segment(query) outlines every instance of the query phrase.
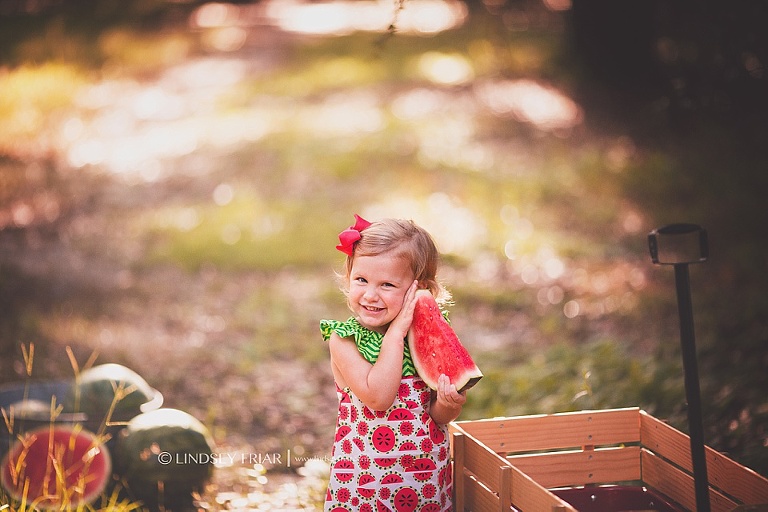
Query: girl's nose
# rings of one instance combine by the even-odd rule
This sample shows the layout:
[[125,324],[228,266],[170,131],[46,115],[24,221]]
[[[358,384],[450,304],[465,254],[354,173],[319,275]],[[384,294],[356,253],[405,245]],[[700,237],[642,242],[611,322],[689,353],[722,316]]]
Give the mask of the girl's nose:
[[374,287],[367,287],[364,292],[363,297],[367,300],[371,300],[375,298],[376,296],[376,291]]

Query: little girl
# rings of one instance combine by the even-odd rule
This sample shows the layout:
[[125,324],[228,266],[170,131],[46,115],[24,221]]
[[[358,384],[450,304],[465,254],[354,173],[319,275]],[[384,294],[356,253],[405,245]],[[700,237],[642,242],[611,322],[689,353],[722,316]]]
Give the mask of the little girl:
[[411,221],[385,219],[370,223],[356,215],[356,224],[339,234],[340,244],[336,247],[347,255],[343,287],[352,316],[346,322],[323,320],[320,324],[323,337],[329,344],[332,368],[339,398],[339,408],[325,511],[451,511],[452,480],[447,424],[458,417],[466,400],[465,393],[459,393],[444,374],[439,377],[437,391],[431,391],[417,374],[405,338],[413,318],[415,292],[419,288],[429,289],[439,302],[447,301],[448,293],[438,282],[436,276],[439,254],[430,235]]

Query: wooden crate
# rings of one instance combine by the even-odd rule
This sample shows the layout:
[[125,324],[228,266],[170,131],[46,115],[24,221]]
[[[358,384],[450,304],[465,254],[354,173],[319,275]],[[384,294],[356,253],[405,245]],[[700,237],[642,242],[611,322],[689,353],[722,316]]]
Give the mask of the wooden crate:
[[[530,512],[549,511],[579,512],[552,492],[553,488],[569,488],[635,482],[668,497],[685,510],[695,510],[695,494],[689,437],[638,408],[628,408],[453,422],[450,427],[454,466],[455,510],[481,512],[497,510]],[[740,505],[768,504],[768,480],[710,448],[705,447],[711,508],[715,512],[729,512]]]

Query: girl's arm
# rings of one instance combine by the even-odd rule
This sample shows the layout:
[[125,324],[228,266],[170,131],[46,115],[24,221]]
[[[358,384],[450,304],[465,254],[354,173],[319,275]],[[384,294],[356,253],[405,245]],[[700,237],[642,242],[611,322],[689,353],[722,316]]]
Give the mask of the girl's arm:
[[392,321],[382,341],[382,346],[376,363],[372,364],[365,360],[358,350],[354,342],[332,333],[329,342],[333,374],[337,384],[340,388],[349,387],[356,396],[362,400],[365,405],[374,410],[386,410],[391,406],[397,395],[401,379],[404,349],[404,339],[412,321],[416,283],[415,281],[406,294],[403,306],[397,317]]
[[[330,336],[329,343],[333,373],[337,384],[341,388],[349,387],[354,394],[361,399],[364,404],[373,410],[386,410],[391,406],[395,399],[399,387],[402,370],[403,342],[400,341],[399,356],[397,352],[397,341],[386,340],[382,344],[382,348],[376,363],[372,364],[365,360],[358,350],[353,340],[341,338],[335,333]],[[391,341],[389,349],[385,350],[387,341]]]
[[449,423],[457,418],[461,412],[463,405],[466,401],[466,392],[462,393],[458,392],[455,385],[451,384],[449,378],[445,375],[441,375],[438,379],[438,388],[430,407],[430,415],[435,422],[439,424],[445,424]]

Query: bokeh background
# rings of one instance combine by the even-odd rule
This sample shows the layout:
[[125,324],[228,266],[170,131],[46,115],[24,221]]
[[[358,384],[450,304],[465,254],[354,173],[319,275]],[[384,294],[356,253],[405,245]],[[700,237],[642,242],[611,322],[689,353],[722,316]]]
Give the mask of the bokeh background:
[[453,325],[487,376],[471,392],[461,419],[637,405],[687,432],[687,420],[673,270],[651,264],[646,238],[651,229],[685,221],[703,226],[709,234],[710,261],[690,267],[707,444],[761,473],[768,474],[768,269],[765,195],[768,191],[768,4],[762,2],[557,0],[356,0],[207,3],[191,0],[0,0],[0,384],[28,379],[21,348],[35,346],[33,379],[65,378],[74,372],[68,349],[82,366],[89,358],[128,365],[164,394],[166,406],[187,410],[211,429],[221,450],[288,454],[302,459],[260,468],[221,468],[212,500],[276,500],[311,501],[314,487],[293,482],[303,461],[327,457],[332,442],[336,397],[318,320],[348,316],[335,276],[343,257],[334,249],[337,233],[354,222],[351,215],[408,217],[432,231],[444,256],[441,278],[454,295]]

